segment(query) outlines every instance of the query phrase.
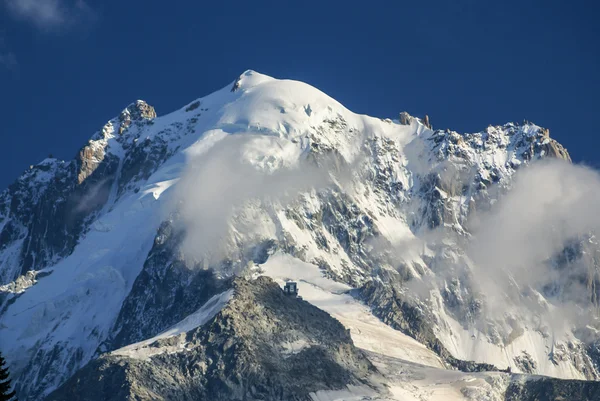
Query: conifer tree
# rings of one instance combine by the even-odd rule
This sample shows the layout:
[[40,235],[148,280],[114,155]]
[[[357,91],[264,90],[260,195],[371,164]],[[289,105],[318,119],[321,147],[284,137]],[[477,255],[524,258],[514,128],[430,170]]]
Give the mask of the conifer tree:
[[9,369],[5,366],[6,362],[0,353],[0,401],[16,401],[17,399],[15,395],[15,391],[11,391],[11,381],[9,377]]

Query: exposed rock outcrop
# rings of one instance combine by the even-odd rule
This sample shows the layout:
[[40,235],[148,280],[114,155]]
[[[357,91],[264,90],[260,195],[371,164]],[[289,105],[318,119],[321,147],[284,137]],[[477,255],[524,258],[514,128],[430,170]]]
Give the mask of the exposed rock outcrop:
[[425,116],[422,121],[423,125],[430,129],[433,129],[428,115],[425,115]]
[[239,278],[233,282],[234,295],[227,305],[212,319],[201,327],[175,337],[167,338],[147,347],[168,346],[181,351],[172,353],[160,353],[147,359],[139,359],[107,354],[89,364],[46,399],[50,400],[99,400],[173,400],[209,399],[214,401],[259,399],[266,400],[310,400],[309,394],[316,391],[340,389],[349,384],[368,384],[370,376],[376,371],[369,361],[352,343],[349,333],[341,324],[326,313],[299,299],[285,296],[280,287],[269,278],[261,277],[250,282]]
[[530,378],[516,376],[511,382],[508,387],[505,394],[505,401],[530,401],[553,400],[571,400],[592,401],[600,399],[600,382],[596,381],[561,380],[545,377],[538,377]]
[[137,100],[136,102],[131,104],[125,108],[122,112],[119,117],[120,124],[119,129],[119,135],[123,134],[129,127],[133,122],[148,122],[156,118],[156,113],[154,108],[142,100]]
[[[16,247],[18,258],[14,252],[0,254],[0,284],[12,281],[31,270],[38,270],[71,253],[79,237],[89,222],[88,218],[102,207],[107,200],[118,169],[118,159],[114,157],[104,157],[103,150],[90,150],[90,159],[83,162],[79,159],[70,162],[48,159],[28,170],[5,191],[0,194],[0,219],[4,224],[0,225],[0,251],[9,247]],[[102,160],[98,160],[95,155],[102,155]]]
[[379,281],[371,281],[357,291],[357,296],[372,308],[373,314],[378,317],[385,323],[422,343],[435,352],[447,363],[449,367],[465,372],[503,371],[492,364],[460,360],[452,355],[434,333],[430,317],[426,316],[423,309],[417,307],[404,300],[400,292],[398,292],[393,283],[383,283]]
[[408,112],[404,111],[402,112],[401,112],[399,116],[399,120],[400,124],[405,125],[410,125],[413,119],[413,118]]
[[[13,252],[0,254],[0,285],[8,283],[31,270],[37,270],[50,265],[71,253],[80,235],[86,231],[93,215],[101,209],[109,199],[113,185],[118,182],[120,195],[131,181],[147,178],[170,155],[166,141],[160,136],[138,142],[139,131],[122,137],[115,134],[116,126],[121,133],[135,125],[140,129],[152,122],[156,115],[154,108],[143,101],[139,100],[127,107],[118,117],[111,120],[82,147],[75,158],[68,162],[48,158],[24,172],[8,189],[0,193],[0,252],[10,246],[15,246],[20,249],[18,258]],[[112,148],[123,148],[123,161],[119,150],[113,153]]]
[[159,228],[154,245],[148,256],[142,272],[137,277],[130,293],[124,302],[115,325],[113,338],[99,348],[101,352],[111,350],[152,337],[184,318],[202,306],[207,300],[231,283],[227,280],[218,280],[212,271],[205,270],[198,266],[188,266],[178,250],[183,233],[176,231],[171,221],[166,221]]

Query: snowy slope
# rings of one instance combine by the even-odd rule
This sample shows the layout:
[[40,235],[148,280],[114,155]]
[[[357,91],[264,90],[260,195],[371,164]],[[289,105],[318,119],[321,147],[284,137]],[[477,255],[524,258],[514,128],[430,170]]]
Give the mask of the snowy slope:
[[276,279],[283,285],[286,280],[298,281],[301,295],[305,300],[326,311],[343,324],[349,329],[356,346],[365,350],[428,366],[443,368],[443,364],[437,355],[422,344],[402,333],[386,325],[372,315],[368,308],[347,293],[352,288],[348,286],[323,277],[317,266],[306,263],[285,254],[275,254],[263,265],[257,266],[260,272]]
[[[145,102],[137,101],[104,126],[84,148],[91,156],[78,163],[80,184],[100,174],[98,181],[107,186],[102,204],[86,215],[68,256],[48,251],[49,259],[39,258],[33,269],[43,274],[36,280],[15,280],[26,265],[17,256],[23,253],[23,239],[15,234],[0,248],[3,283],[0,328],[3,350],[17,378],[21,399],[41,399],[102,351],[132,355],[161,336],[180,333],[199,325],[225,301],[226,293],[178,318],[181,324],[173,327],[168,318],[153,327],[144,316],[145,306],[161,309],[150,301],[131,310],[121,310],[139,297],[137,282],[156,265],[168,270],[175,259],[187,269],[185,279],[164,290],[172,297],[190,286],[199,270],[210,267],[222,278],[243,272],[262,272],[280,280],[299,279],[303,298],[328,312],[348,328],[357,347],[404,361],[437,368],[446,366],[438,355],[408,335],[383,323],[369,308],[355,299],[352,291],[372,280],[403,286],[399,296],[422,314],[453,357],[520,369],[514,362],[526,349],[537,368],[532,372],[566,378],[598,377],[582,346],[569,329],[550,338],[529,326],[508,344],[505,323],[490,322],[503,340],[492,340],[489,332],[469,323],[465,297],[449,302],[453,274],[468,294],[474,293],[457,266],[466,264],[461,246],[469,237],[467,221],[474,207],[490,207],[498,198],[492,189],[496,183],[505,189],[520,166],[547,155],[568,159],[568,154],[538,126],[509,124],[466,136],[450,131],[434,131],[412,116],[407,121],[385,120],[356,114],[316,89],[299,81],[277,80],[249,70],[231,85],[158,118]],[[142,325],[150,335],[113,351],[111,343],[123,328],[123,314]],[[172,246],[169,262],[161,263],[155,251],[168,244],[158,228],[167,221],[187,234]],[[25,226],[0,203],[0,225],[21,225],[22,235],[33,235],[31,226]],[[30,188],[52,179],[53,169],[20,178]],[[565,347],[565,358],[548,363],[548,353],[557,347]],[[149,300],[164,289],[144,288]],[[16,195],[9,191],[2,194],[7,205]],[[441,261],[452,267],[441,273]]]
[[[202,325],[215,316],[232,297],[232,289],[225,292],[214,296],[210,299],[198,310],[167,330],[147,340],[129,345],[111,352],[112,354],[134,358],[147,359],[162,352],[169,352],[169,350],[162,347],[151,348],[150,346],[158,340],[164,339],[186,333]],[[173,351],[182,349],[178,347]]]

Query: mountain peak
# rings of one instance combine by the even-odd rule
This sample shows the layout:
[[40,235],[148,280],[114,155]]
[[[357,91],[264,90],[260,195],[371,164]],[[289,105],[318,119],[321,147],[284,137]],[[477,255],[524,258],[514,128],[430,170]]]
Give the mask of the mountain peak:
[[[315,361],[335,361],[338,353],[323,340],[341,338],[341,326],[314,336],[324,324],[304,334],[304,328],[320,320],[318,312],[302,302],[306,301],[342,314],[340,323],[368,329],[349,333],[371,353],[390,348],[401,359],[443,367],[443,361],[473,361],[504,369],[569,378],[600,378],[583,344],[571,345],[571,332],[552,335],[529,317],[528,303],[543,310],[553,299],[515,297],[510,316],[487,319],[486,308],[493,299],[481,294],[473,272],[484,263],[468,260],[472,230],[493,209],[521,167],[545,157],[568,159],[568,153],[542,128],[530,123],[488,127],[486,131],[464,134],[453,131],[430,129],[430,120],[401,113],[395,120],[356,114],[317,88],[299,81],[275,79],[248,69],[232,84],[161,117],[143,100],[134,101],[102,127],[70,163],[46,159],[0,196],[0,336],[21,400],[39,400],[73,376],[78,369],[99,355],[152,339],[181,322],[197,321],[198,311],[214,310],[209,298],[228,289],[222,279],[234,274],[267,274],[282,284],[288,280],[300,281],[303,300],[286,298],[273,283],[245,281],[231,303],[242,311],[257,298],[273,315],[269,325],[255,324],[243,314],[229,315],[237,331],[221,342],[230,350],[248,349],[276,357],[261,366],[315,366]],[[177,350],[177,355],[166,352],[149,362],[125,361],[135,369],[142,365],[155,372],[176,372],[173,366],[199,366],[194,378],[209,378],[202,369],[222,369],[205,358],[204,344],[179,331],[153,347]],[[360,299],[369,303],[368,309],[351,298],[371,280],[380,280],[391,288]],[[198,336],[209,340],[225,323],[194,328]],[[417,340],[418,352],[406,351],[407,333]],[[398,348],[378,344],[390,334]],[[400,330],[382,326],[371,332],[373,324],[383,325],[378,318]],[[233,366],[234,357],[221,359],[226,369]],[[522,354],[535,343],[535,354]],[[547,348],[558,359],[549,362]],[[344,316],[352,302],[357,309]],[[226,348],[212,347],[219,356]]]
[[132,120],[140,120],[144,119],[148,120],[152,120],[156,118],[156,112],[152,106],[151,106],[143,100],[137,100],[129,104],[121,113],[118,120],[125,121],[128,117]]
[[231,91],[234,92],[241,88],[247,89],[256,86],[261,83],[271,81],[275,79],[271,77],[263,74],[262,74],[250,69],[248,69],[239,76],[235,81],[232,87]]
[[120,134],[128,128],[132,121],[152,120],[156,117],[156,113],[154,108],[146,102],[142,100],[138,100],[130,104],[123,110],[119,116],[119,120],[121,123],[119,131]]

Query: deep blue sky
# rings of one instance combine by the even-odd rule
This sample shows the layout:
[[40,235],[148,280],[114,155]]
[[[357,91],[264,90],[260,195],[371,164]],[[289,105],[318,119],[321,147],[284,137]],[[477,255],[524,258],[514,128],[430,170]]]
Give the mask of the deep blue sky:
[[69,160],[96,130],[135,99],[145,99],[162,115],[228,84],[248,68],[279,78],[303,80],[331,95],[353,111],[383,117],[394,117],[404,109],[417,116],[429,114],[434,127],[469,132],[483,130],[487,125],[526,119],[551,129],[551,136],[563,143],[576,161],[599,166],[600,52],[599,6],[597,1],[488,1],[484,0],[396,1],[186,1],[170,2],[147,0],[106,1],[58,0],[0,0],[0,189],[12,182],[28,165],[39,161],[49,154]]

